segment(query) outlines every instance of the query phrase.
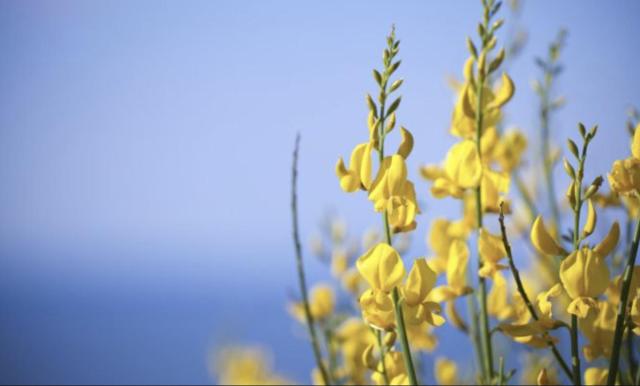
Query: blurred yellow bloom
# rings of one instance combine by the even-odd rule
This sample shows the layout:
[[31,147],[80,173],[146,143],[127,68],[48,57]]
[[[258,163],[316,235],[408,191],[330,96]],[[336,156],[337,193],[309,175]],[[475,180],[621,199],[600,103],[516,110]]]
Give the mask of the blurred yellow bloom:
[[436,348],[438,342],[436,336],[432,332],[432,326],[425,322],[419,324],[407,324],[406,326],[408,338],[411,343],[412,350],[431,352]]
[[371,332],[368,326],[359,318],[349,318],[339,326],[336,332],[335,337],[342,354],[343,360],[344,372],[346,372],[354,384],[364,384],[366,369],[362,362],[362,356],[367,346],[371,345],[376,343],[375,336]]
[[[333,313],[335,305],[335,297],[333,289],[328,285],[319,285],[314,287],[309,296],[309,306],[312,317],[317,320],[325,319]],[[304,307],[304,303],[300,302],[296,302],[289,306],[289,312],[295,319],[301,323],[306,323],[306,319]]]
[[323,319],[329,316],[333,313],[335,305],[335,295],[331,286],[327,285],[318,285],[312,289],[309,300],[309,304],[312,316],[316,319]]
[[589,341],[589,344],[583,346],[583,352],[587,361],[592,361],[600,357],[610,358],[611,352],[611,348],[614,335],[616,319],[616,309],[611,303],[604,301],[598,301],[596,310],[590,312],[586,318],[580,321],[580,328]]
[[354,192],[360,189],[368,190],[371,183],[372,166],[372,162],[371,158],[373,147],[370,143],[364,143],[356,146],[352,152],[349,169],[347,169],[342,158],[339,159],[336,165],[336,174],[339,179],[341,188],[346,192]]
[[604,368],[596,368],[592,367],[585,370],[584,376],[584,382],[586,386],[595,385],[607,385],[608,369]]
[[380,243],[372,248],[357,260],[356,264],[357,268],[360,273],[374,290],[388,293],[395,287],[400,284],[405,275],[405,270],[404,265],[399,255],[394,248],[385,243]]
[[556,379],[552,379],[549,375],[546,368],[542,368],[539,373],[537,377],[537,385],[557,385],[558,383]]
[[221,350],[216,353],[211,367],[212,371],[217,378],[219,384],[238,385],[282,385],[291,384],[291,381],[275,373],[272,368],[271,360],[265,351],[261,349],[252,347],[229,347]]
[[609,270],[603,258],[599,254],[595,253],[590,248],[584,247],[579,250],[573,252],[562,261],[560,268],[560,279],[567,293],[572,300],[566,311],[581,318],[585,318],[591,309],[598,308],[594,298],[599,296],[606,290],[609,280]]
[[562,255],[566,255],[567,252],[555,241],[548,231],[541,216],[538,216],[533,224],[531,232],[531,241],[536,250],[542,254],[555,256]]
[[608,175],[608,180],[612,190],[620,194],[637,194],[640,190],[640,160],[633,157],[627,158],[628,159],[614,161],[610,172]]
[[504,172],[510,172],[520,165],[523,154],[527,146],[527,141],[526,137],[522,132],[515,130],[509,130],[500,139],[493,153],[493,159],[494,157]]
[[594,252],[603,258],[607,257],[613,250],[616,246],[619,240],[620,235],[620,231],[618,222],[616,220],[612,225],[608,233],[602,241],[594,247]]
[[499,270],[508,268],[507,266],[499,264],[499,261],[506,256],[506,251],[501,236],[490,234],[485,228],[481,228],[479,233],[478,246],[479,253],[483,263],[483,265],[479,273],[481,277],[491,277]]
[[454,240],[451,245],[449,251],[449,255],[446,274],[447,280],[447,284],[434,288],[430,295],[430,300],[436,302],[440,302],[448,300],[452,300],[456,298],[470,293],[472,290],[467,284],[467,275],[469,252],[466,242],[459,240]]
[[475,142],[468,140],[464,140],[452,146],[447,155],[445,163],[445,171],[448,179],[461,188],[474,188],[479,185],[482,174],[482,166]]
[[[391,385],[408,385],[409,381],[407,376],[403,358],[400,352],[392,351],[385,354],[384,363],[389,380]],[[385,383],[382,373],[382,364],[379,364],[378,371],[372,373],[372,381],[377,385],[384,385]]]
[[457,364],[453,361],[443,357],[438,357],[435,361],[434,370],[434,374],[436,381],[439,385],[455,385],[460,384],[458,376],[458,369]]
[[506,280],[501,272],[495,272],[493,279],[493,284],[487,298],[487,309],[489,314],[494,316],[499,320],[504,320],[511,317],[514,311],[508,301],[508,289]]
[[349,259],[348,253],[342,248],[338,248],[333,251],[331,261],[331,271],[334,276],[339,277],[343,275],[346,271],[348,269]]
[[508,174],[503,172],[496,172],[488,168],[486,168],[483,173],[481,194],[483,207],[483,211],[489,213],[499,213],[500,209],[500,203],[505,200],[504,211],[508,215],[511,211],[509,201],[503,199],[502,195],[509,192],[510,178]]

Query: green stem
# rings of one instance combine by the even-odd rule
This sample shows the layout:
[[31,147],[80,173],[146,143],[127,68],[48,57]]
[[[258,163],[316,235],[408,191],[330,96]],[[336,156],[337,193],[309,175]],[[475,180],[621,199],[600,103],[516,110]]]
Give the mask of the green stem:
[[[532,318],[538,322],[539,317],[531,301],[527,294],[521,279],[519,271],[515,265],[510,244],[508,240],[506,229],[504,222],[504,215],[502,209],[502,204],[501,202],[499,221],[502,235],[502,239],[505,249],[512,274],[516,283],[517,289],[519,293],[526,305]],[[569,379],[573,379],[571,370],[563,358],[552,339],[547,332],[544,336],[552,352],[562,369],[568,377]]]
[[581,385],[581,375],[579,354],[578,337],[578,323],[576,315],[571,315],[571,342],[572,358],[573,380],[575,386]]
[[[493,358],[493,353],[489,325],[489,321],[487,309],[487,296],[486,279],[479,275],[479,271],[483,265],[481,257],[478,252],[478,274],[480,291],[480,334],[483,354],[485,373],[485,382],[494,379]],[[485,77],[483,73],[479,73],[477,83],[476,126],[476,146],[480,162],[482,162],[482,157],[481,140],[483,128],[483,108],[482,103]],[[483,224],[483,213],[481,191],[481,182],[475,190],[477,224],[478,238]]]
[[[577,252],[580,247],[580,216],[582,204],[582,182],[584,171],[584,163],[586,156],[586,144],[583,145],[582,156],[580,157],[577,175],[574,181],[574,193],[575,197],[574,216],[573,249]],[[572,359],[573,381],[576,386],[581,385],[581,375],[579,351],[578,330],[578,321],[576,315],[571,315],[571,347]]]
[[[402,309],[400,301],[399,291],[396,286],[392,292],[392,297],[398,333],[400,339],[403,357],[409,380],[411,385],[418,385],[417,378],[411,354],[411,350],[407,336]],[[386,134],[384,131],[385,125],[385,104],[383,99],[380,109],[379,130],[380,145],[379,150],[379,162],[381,166],[384,159],[384,142]],[[391,232],[389,224],[387,211],[383,211],[383,220],[385,232],[386,243],[391,246],[392,242]]]
[[635,233],[631,248],[623,275],[623,281],[621,295],[616,324],[609,368],[608,383],[613,385],[618,371],[620,354],[621,349],[622,337],[624,330],[624,323],[626,316],[627,306],[635,262],[638,249],[638,245],[640,241],[640,218],[637,223]]
[[329,375],[322,360],[322,355],[316,332],[314,319],[311,313],[308,297],[305,274],[303,263],[302,250],[299,234],[298,219],[297,196],[296,187],[297,189],[297,165],[300,139],[300,135],[297,133],[293,155],[291,189],[291,205],[293,228],[293,236],[296,258],[297,271],[299,284],[304,306],[304,311],[306,322],[311,340],[312,347],[318,369],[325,385],[331,385]]
[[382,333],[380,330],[376,330],[375,332],[380,353],[381,359],[382,368],[382,372],[383,378],[385,382],[385,385],[389,385],[390,383],[387,372],[385,360],[386,354],[386,350],[381,337]]

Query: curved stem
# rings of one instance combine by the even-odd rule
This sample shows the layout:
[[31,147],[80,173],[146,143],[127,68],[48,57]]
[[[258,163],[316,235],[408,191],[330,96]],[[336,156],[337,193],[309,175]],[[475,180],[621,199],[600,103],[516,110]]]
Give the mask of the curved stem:
[[[537,321],[540,319],[531,301],[526,292],[518,270],[515,265],[510,244],[507,237],[506,228],[504,222],[504,216],[501,202],[499,220],[502,236],[503,245],[504,245],[512,274],[516,283],[517,289],[526,305],[532,318]],[[546,338],[548,346],[549,346],[558,363],[569,379],[573,379],[571,370],[561,355],[552,339],[550,338],[549,334],[545,332],[544,337]]]
[[621,295],[616,324],[609,368],[608,383],[613,384],[616,378],[618,370],[622,339],[624,331],[624,323],[626,316],[627,306],[635,262],[638,249],[638,245],[640,241],[640,218],[636,226],[636,230],[623,275],[623,281]]
[[318,369],[326,386],[331,384],[329,376],[322,360],[322,355],[316,332],[314,319],[311,313],[308,298],[305,274],[303,263],[302,250],[299,235],[297,200],[297,166],[300,137],[297,133],[293,155],[291,189],[291,205],[293,228],[293,238],[295,250],[298,279],[304,307],[304,311],[306,322],[311,340],[312,347]]

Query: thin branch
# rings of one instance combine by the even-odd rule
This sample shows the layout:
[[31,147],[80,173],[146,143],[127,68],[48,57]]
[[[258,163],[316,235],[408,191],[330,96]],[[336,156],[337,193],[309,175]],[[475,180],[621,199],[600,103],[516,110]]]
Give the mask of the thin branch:
[[317,336],[314,319],[311,313],[309,303],[303,262],[302,249],[299,236],[297,200],[297,167],[300,137],[299,132],[296,137],[293,155],[291,189],[291,205],[293,229],[293,238],[295,250],[298,278],[304,306],[304,311],[315,359],[325,385],[331,384],[328,373],[322,360],[322,355]]

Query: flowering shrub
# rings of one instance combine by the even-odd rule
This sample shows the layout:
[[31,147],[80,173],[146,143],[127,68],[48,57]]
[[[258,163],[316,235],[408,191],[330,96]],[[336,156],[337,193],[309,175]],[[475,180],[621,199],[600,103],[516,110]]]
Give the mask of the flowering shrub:
[[[351,311],[337,310],[335,285],[317,284],[307,293],[301,249],[297,233],[296,173],[297,145],[294,159],[292,204],[301,300],[290,305],[290,313],[308,329],[316,364],[311,376],[315,384],[420,384],[416,353],[437,351],[439,327],[448,323],[468,336],[474,355],[466,366],[436,354],[433,376],[439,384],[475,383],[500,385],[517,382],[516,369],[505,368],[505,358],[493,348],[498,333],[519,345],[527,346],[530,358],[525,369],[518,370],[522,383],[639,384],[640,372],[635,356],[635,335],[640,334],[640,271],[634,266],[640,237],[639,211],[640,183],[640,125],[632,121],[630,155],[623,148],[606,179],[600,176],[585,182],[590,144],[596,140],[597,125],[589,129],[579,122],[576,140],[568,139],[563,166],[571,181],[561,202],[557,198],[552,172],[560,157],[549,144],[549,117],[564,101],[552,95],[553,82],[560,72],[559,59],[564,39],[564,32],[551,44],[547,60],[538,60],[544,77],[533,85],[540,98],[542,174],[551,217],[543,217],[536,205],[541,199],[521,180],[529,140],[520,130],[503,130],[504,108],[515,95],[516,84],[502,68],[508,55],[495,36],[504,23],[497,17],[501,2],[483,0],[483,13],[476,38],[467,38],[468,58],[464,64],[461,82],[455,84],[456,97],[449,133],[457,139],[440,165],[424,165],[418,173],[429,186],[431,197],[420,197],[420,201],[459,200],[462,212],[459,219],[432,218],[427,240],[431,257],[406,256],[406,235],[415,231],[417,222],[430,217],[419,206],[413,174],[406,164],[415,143],[411,131],[399,124],[400,90],[404,80],[398,78],[400,45],[393,28],[386,40],[381,70],[372,70],[377,92],[366,97],[368,131],[362,133],[362,142],[352,148],[348,162],[340,157],[335,166],[336,181],[345,193],[364,194],[380,217],[380,232],[365,234],[362,250],[347,243],[344,224],[334,223],[328,233],[329,246],[317,240],[311,247],[331,263],[331,271],[351,299]],[[515,263],[510,239],[527,244],[535,254],[528,271],[521,273]],[[602,225],[603,213],[622,208],[627,224],[624,235],[617,221]],[[399,136],[400,144],[396,150],[385,147],[387,136]],[[265,371],[263,366],[247,365],[252,374]],[[509,195],[518,196],[523,205],[515,205]],[[265,381],[280,380],[270,373]]]

